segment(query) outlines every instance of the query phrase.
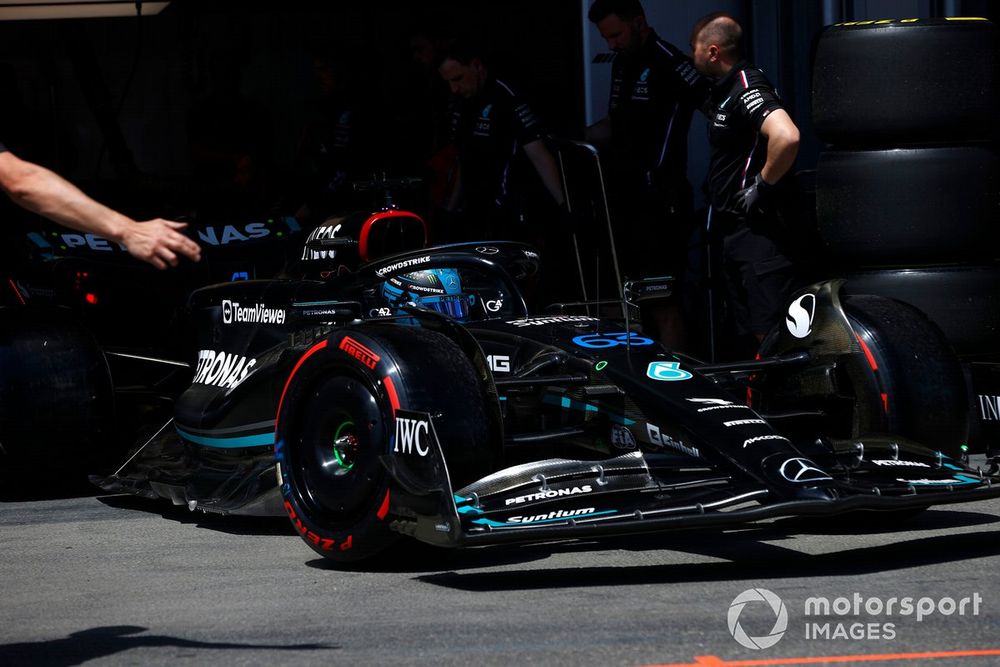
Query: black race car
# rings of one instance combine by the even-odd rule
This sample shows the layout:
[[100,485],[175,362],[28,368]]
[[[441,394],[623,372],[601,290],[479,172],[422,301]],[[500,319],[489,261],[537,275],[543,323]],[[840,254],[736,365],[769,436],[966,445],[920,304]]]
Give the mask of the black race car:
[[189,301],[198,336],[192,381],[177,400],[173,418],[115,473],[99,480],[104,489],[162,497],[198,510],[239,514],[285,514],[316,553],[345,562],[373,556],[404,535],[444,547],[644,532],[691,526],[728,526],[776,516],[833,514],[861,510],[907,513],[933,505],[1000,496],[997,472],[969,468],[963,453],[965,398],[961,371],[938,330],[914,308],[882,298],[841,295],[838,281],[816,284],[794,296],[786,324],[766,339],[759,359],[709,365],[665,349],[632,325],[643,302],[670,289],[669,279],[629,283],[621,302],[558,304],[537,317],[529,314],[520,286],[538,267],[534,249],[508,241],[421,248],[422,222],[402,212],[385,211],[357,228],[317,229],[303,252],[302,278],[238,282],[199,289]]

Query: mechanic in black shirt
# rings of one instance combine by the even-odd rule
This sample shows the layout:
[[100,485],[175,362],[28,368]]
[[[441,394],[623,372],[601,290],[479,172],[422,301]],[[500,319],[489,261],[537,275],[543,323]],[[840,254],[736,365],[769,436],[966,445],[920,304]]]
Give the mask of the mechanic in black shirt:
[[[587,129],[587,139],[599,146],[607,157],[615,243],[623,273],[629,278],[672,275],[679,280],[685,264],[687,242],[691,229],[693,198],[687,175],[687,137],[693,111],[706,100],[709,85],[681,50],[658,37],[648,24],[639,0],[595,0],[588,15],[615,54],[612,64],[612,84],[607,117]],[[683,346],[684,328],[677,298],[651,309],[653,318],[643,324],[659,330],[659,337],[671,347]]]
[[95,234],[109,240],[125,245],[132,255],[161,269],[178,265],[178,254],[194,261],[200,260],[200,247],[194,242],[179,232],[188,225],[184,223],[160,219],[138,222],[93,200],[73,185],[50,170],[17,157],[0,142],[0,186],[15,203],[32,212],[75,230]]
[[438,68],[441,77],[449,84],[454,100],[451,129],[458,156],[458,165],[455,186],[447,208],[454,211],[461,207],[464,213],[464,226],[453,231],[453,240],[479,240],[497,237],[536,240],[543,233],[535,221],[529,220],[533,212],[531,185],[526,178],[525,157],[532,166],[555,205],[562,205],[564,200],[558,167],[555,159],[543,140],[543,129],[538,118],[524,97],[508,82],[492,76],[479,52],[470,43],[458,41],[448,49]]
[[743,60],[742,27],[732,16],[716,12],[700,19],[693,28],[691,45],[695,65],[701,73],[715,81],[710,99],[709,132],[711,155],[708,179],[710,202],[710,226],[723,234],[723,266],[726,276],[728,302],[732,308],[739,335],[752,334],[758,342],[780,319],[785,299],[795,287],[795,266],[781,249],[789,234],[781,232],[778,214],[779,182],[792,168],[798,151],[799,131],[782,104],[775,90],[761,70]]

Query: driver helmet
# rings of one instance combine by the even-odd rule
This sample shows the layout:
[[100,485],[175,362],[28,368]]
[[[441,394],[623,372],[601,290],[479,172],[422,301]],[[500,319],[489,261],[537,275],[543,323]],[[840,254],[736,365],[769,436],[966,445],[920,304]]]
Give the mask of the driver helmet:
[[402,305],[411,304],[438,312],[459,320],[467,319],[476,300],[475,295],[463,293],[461,281],[457,270],[448,268],[423,270],[392,277],[383,284],[382,295],[390,306],[398,311]]

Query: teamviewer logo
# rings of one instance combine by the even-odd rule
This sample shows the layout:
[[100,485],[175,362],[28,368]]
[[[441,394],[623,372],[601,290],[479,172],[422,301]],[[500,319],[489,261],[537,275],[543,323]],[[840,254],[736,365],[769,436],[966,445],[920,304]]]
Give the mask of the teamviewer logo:
[[224,324],[228,324],[232,323],[233,313],[233,309],[232,302],[227,299],[222,301],[222,318]]
[[[729,630],[734,639],[741,645],[749,649],[758,650],[772,647],[781,639],[787,629],[788,617],[786,606],[778,596],[769,590],[760,588],[753,588],[742,592],[731,603],[727,617]],[[747,605],[752,603],[763,603],[768,606],[775,618],[774,624],[769,633],[763,636],[750,636],[741,625],[740,620],[742,614]]]

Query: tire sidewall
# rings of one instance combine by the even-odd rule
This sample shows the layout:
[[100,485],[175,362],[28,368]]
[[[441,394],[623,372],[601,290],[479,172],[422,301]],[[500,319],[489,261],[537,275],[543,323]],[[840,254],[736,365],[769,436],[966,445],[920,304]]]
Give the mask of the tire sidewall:
[[[319,554],[336,560],[349,561],[362,559],[382,550],[396,539],[385,520],[385,513],[380,511],[389,491],[388,473],[381,468],[374,471],[377,481],[366,510],[357,514],[354,522],[338,527],[321,525],[302,498],[310,493],[309,489],[299,487],[303,480],[294,467],[298,464],[295,438],[301,437],[296,429],[301,427],[300,411],[306,402],[306,396],[332,375],[344,375],[362,383],[375,399],[383,419],[386,436],[391,430],[393,422],[393,400],[388,393],[384,379],[376,374],[383,360],[391,360],[387,350],[377,341],[355,329],[338,333],[307,352],[289,380],[281,402],[276,430],[275,458],[279,468],[279,482],[285,511],[298,533]],[[356,340],[381,358],[375,368],[370,368],[361,362],[350,358],[338,347],[344,339]],[[376,455],[388,454],[389,438],[385,437]],[[397,393],[402,408],[405,396]]]

